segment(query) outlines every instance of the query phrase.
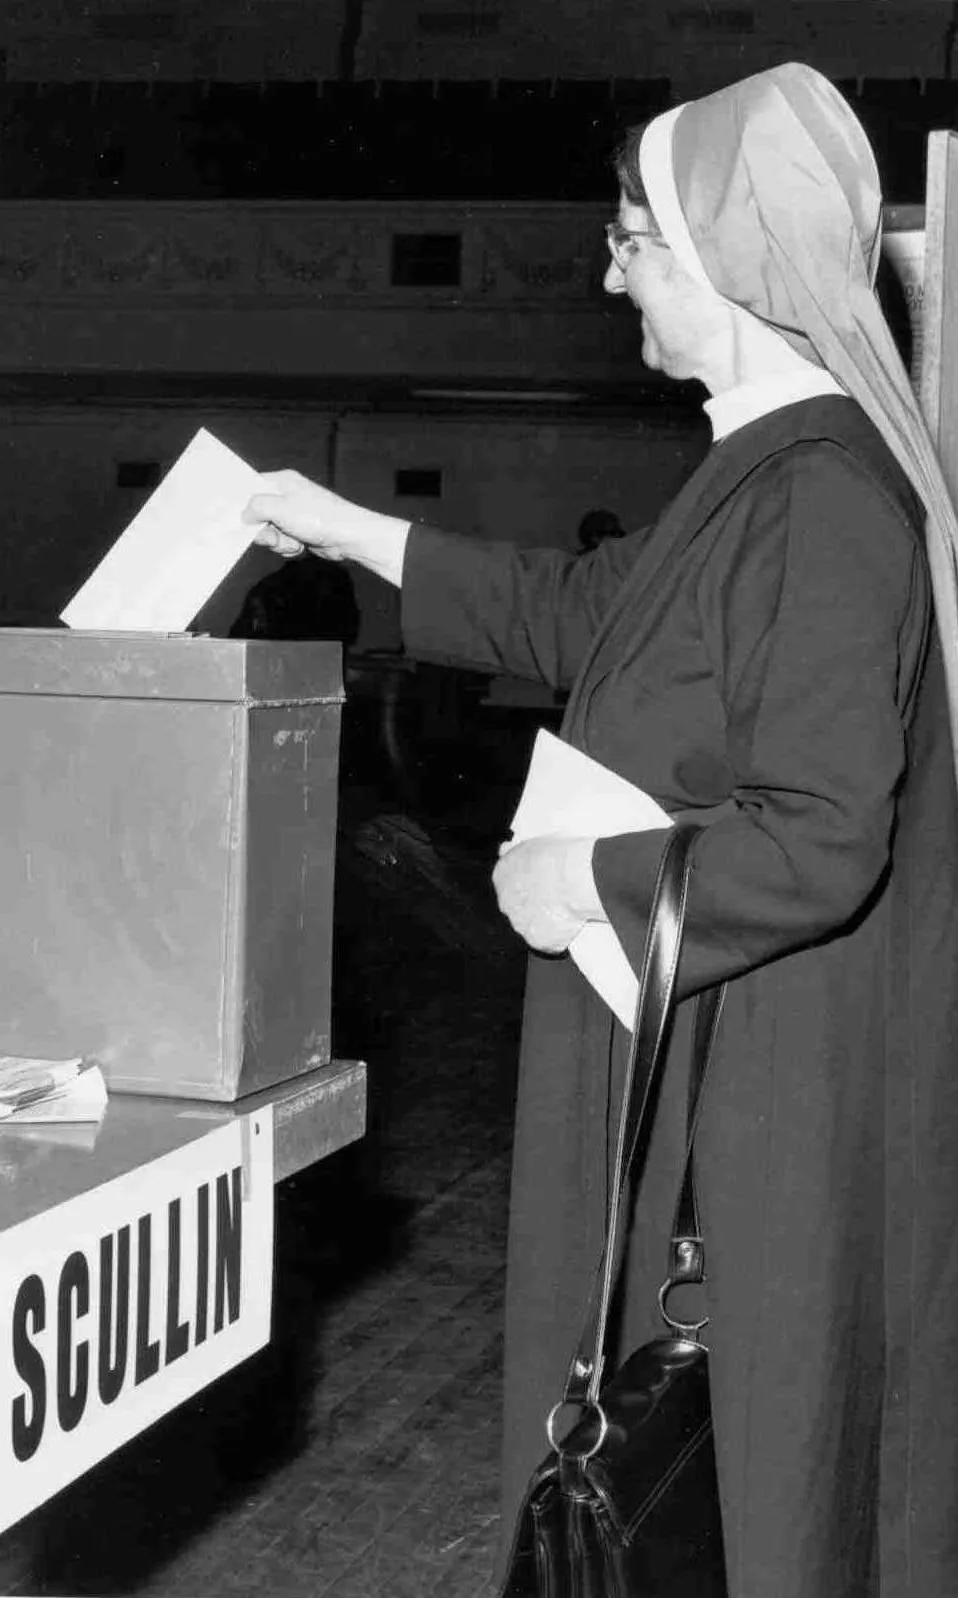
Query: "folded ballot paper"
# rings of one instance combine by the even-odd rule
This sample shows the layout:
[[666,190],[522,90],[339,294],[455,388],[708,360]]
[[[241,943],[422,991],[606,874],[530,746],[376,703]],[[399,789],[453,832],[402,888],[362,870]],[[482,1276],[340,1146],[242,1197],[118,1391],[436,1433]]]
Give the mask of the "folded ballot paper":
[[[542,728],[535,740],[527,778],[511,825],[514,841],[525,841],[538,836],[594,838],[672,826],[670,818],[648,794]],[[587,924],[572,942],[568,952],[582,973],[629,1031],[633,1027],[638,987],[637,978],[611,925],[595,921]]]
[[107,1107],[107,1089],[100,1067],[80,1057],[56,1060],[13,1056],[0,1056],[0,1127],[60,1123],[98,1122]]
[[258,527],[242,520],[244,505],[264,484],[252,468],[205,429],[200,429],[158,486],[60,616],[72,629],[175,632],[186,629],[251,543]]

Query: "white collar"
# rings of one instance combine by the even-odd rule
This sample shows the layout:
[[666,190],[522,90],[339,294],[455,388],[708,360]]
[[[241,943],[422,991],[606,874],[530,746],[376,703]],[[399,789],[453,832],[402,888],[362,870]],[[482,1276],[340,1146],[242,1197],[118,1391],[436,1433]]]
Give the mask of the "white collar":
[[829,371],[803,361],[804,370],[797,368],[781,375],[737,386],[707,400],[703,405],[712,425],[713,440],[717,442],[748,423],[787,405],[809,398],[830,395],[844,395],[845,391]]

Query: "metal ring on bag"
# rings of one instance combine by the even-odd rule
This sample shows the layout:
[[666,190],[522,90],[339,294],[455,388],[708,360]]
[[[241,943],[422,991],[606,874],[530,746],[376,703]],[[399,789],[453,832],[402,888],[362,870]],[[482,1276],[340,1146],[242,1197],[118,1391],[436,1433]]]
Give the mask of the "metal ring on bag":
[[[584,1413],[588,1410],[592,1410],[598,1415],[600,1423],[598,1437],[592,1447],[585,1451],[576,1453],[575,1457],[582,1460],[588,1460],[598,1453],[603,1445],[608,1433],[609,1425],[608,1419],[601,1405],[593,1401],[576,1405]],[[555,1453],[561,1453],[563,1444],[554,1436],[556,1415],[567,1406],[568,1401],[562,1400],[553,1406],[546,1421],[546,1430],[549,1443]]]
[[666,1304],[669,1293],[674,1286],[683,1284],[674,1282],[670,1277],[662,1285],[659,1290],[658,1297],[660,1312],[664,1321],[672,1331],[693,1341],[699,1341],[698,1334],[703,1331],[709,1323],[708,1315],[696,1322],[692,1323],[679,1321],[670,1316],[666,1308]]

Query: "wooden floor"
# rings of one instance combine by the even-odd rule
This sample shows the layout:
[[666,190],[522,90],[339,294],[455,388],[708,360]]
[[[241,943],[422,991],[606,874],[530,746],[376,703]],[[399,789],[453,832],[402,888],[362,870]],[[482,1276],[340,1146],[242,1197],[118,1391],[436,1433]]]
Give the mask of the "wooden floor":
[[365,1142],[277,1189],[277,1259],[272,1346],[153,1428],[0,1539],[0,1591],[10,1594],[268,1595],[272,1598],[478,1598],[485,1593],[496,1534],[501,1333],[507,1179],[523,954],[495,911],[487,880],[494,847],[489,837],[424,828],[402,815],[369,805],[347,817],[337,888],[336,1052],[369,1060],[371,1092],[370,1132]]

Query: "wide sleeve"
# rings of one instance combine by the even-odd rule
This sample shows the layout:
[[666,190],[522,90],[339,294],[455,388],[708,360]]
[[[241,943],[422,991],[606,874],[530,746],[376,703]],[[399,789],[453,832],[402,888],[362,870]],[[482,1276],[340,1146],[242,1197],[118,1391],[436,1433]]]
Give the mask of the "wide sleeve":
[[567,688],[575,678],[601,619],[636,558],[643,534],[606,541],[593,555],[576,557],[560,550],[522,548],[512,544],[450,534],[414,524],[406,547],[401,594],[403,641],[413,657],[541,681],[555,688]]
[[[704,645],[726,721],[726,756],[734,778],[733,803],[696,841],[679,992],[688,993],[835,934],[856,919],[878,888],[889,863],[896,794],[905,764],[904,714],[923,658],[929,611],[927,578],[918,539],[905,514],[850,456],[834,445],[796,447],[762,469],[722,524],[698,576],[696,598]],[[598,840],[592,863],[600,899],[634,967],[640,964],[652,887],[663,840],[660,832]]]

